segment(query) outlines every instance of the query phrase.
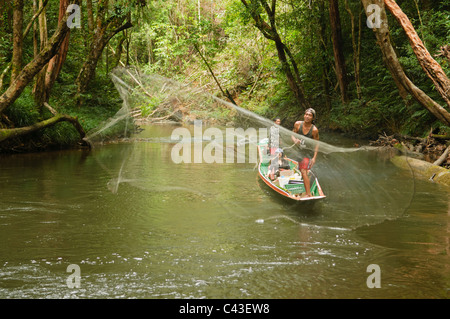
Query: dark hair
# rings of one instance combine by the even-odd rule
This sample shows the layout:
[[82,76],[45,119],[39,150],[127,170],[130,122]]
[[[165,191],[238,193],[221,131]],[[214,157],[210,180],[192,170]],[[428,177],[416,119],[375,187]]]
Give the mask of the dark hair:
[[308,113],[308,112],[312,114],[313,115],[312,124],[315,125],[316,125],[316,118],[317,120],[316,112],[313,108],[309,108],[305,110],[304,114]]
[[305,110],[305,114],[308,112],[313,114],[313,120],[317,119],[316,118],[316,111],[312,108],[307,108],[309,109]]

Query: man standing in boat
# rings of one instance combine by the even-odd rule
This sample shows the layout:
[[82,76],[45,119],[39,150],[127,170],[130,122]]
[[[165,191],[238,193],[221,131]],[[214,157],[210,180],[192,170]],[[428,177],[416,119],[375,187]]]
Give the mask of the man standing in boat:
[[[295,136],[291,136],[294,143],[299,145],[304,148],[303,153],[304,151],[303,160],[299,164],[299,169],[301,172],[305,187],[306,192],[306,196],[311,197],[310,186],[310,182],[308,174],[308,171],[312,168],[315,163],[318,151],[319,145],[317,142],[312,157],[312,152],[306,149],[305,140],[296,138]],[[319,141],[319,132],[318,128],[314,125],[314,121],[316,118],[316,113],[314,109],[308,108],[304,114],[304,121],[299,121],[295,122],[293,132],[294,132],[307,137]]]

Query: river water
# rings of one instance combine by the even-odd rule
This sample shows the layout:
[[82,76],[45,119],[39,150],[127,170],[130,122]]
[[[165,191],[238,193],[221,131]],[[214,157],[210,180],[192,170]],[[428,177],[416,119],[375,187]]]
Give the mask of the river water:
[[[0,157],[0,298],[231,298],[235,299],[260,298],[448,298],[450,286],[450,191],[446,187],[417,179],[370,152],[319,155],[316,173],[328,197],[310,207],[295,205],[278,198],[258,180],[254,163],[175,164],[170,158],[174,144],[170,137],[173,126],[154,126],[145,128],[136,141],[107,144],[88,151],[76,150]],[[322,139],[330,143],[346,143],[340,138],[323,135]]]

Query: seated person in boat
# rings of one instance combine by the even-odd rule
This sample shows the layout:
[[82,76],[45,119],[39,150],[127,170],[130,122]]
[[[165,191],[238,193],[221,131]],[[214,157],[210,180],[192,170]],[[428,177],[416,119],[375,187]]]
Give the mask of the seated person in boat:
[[280,170],[288,170],[290,169],[290,165],[289,161],[285,158],[284,153],[282,149],[277,149],[276,151],[277,157],[273,159],[271,165],[269,166],[268,175],[269,177],[272,181],[276,179],[280,174]]

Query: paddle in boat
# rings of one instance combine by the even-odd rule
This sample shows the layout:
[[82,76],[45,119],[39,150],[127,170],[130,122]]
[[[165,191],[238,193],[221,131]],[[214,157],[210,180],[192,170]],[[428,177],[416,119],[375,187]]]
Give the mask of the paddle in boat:
[[310,171],[311,176],[310,181],[311,185],[310,186],[311,196],[307,198],[305,187],[301,173],[298,168],[298,162],[290,158],[286,158],[287,162],[289,163],[290,169],[280,170],[279,176],[272,180],[269,176],[269,170],[272,158],[277,154],[270,155],[268,151],[269,145],[269,141],[267,138],[262,140],[258,144],[258,154],[259,156],[258,171],[259,176],[264,183],[277,193],[285,197],[295,201],[312,201],[322,199],[326,197],[323,192],[318,180],[316,176]]

